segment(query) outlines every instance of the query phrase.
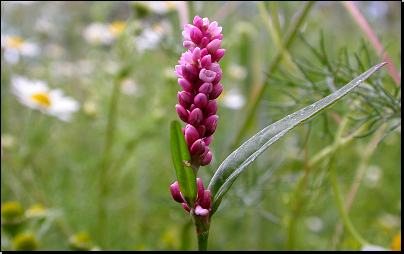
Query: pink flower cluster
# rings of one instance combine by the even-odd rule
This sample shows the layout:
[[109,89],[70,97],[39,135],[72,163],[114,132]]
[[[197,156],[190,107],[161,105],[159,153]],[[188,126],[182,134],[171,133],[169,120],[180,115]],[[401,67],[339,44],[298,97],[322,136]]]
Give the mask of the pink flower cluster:
[[[196,215],[205,216],[209,214],[211,210],[211,195],[210,190],[204,190],[204,187],[201,179],[197,177],[196,181],[197,185],[197,197],[194,210]],[[190,209],[185,200],[185,199],[180,191],[180,189],[178,181],[176,182],[170,186],[170,190],[173,197],[176,202],[182,203],[183,206],[186,211],[190,212]]]
[[179,61],[179,65],[175,65],[175,74],[179,77],[178,82],[181,87],[184,91],[178,92],[178,99],[179,103],[175,106],[180,119],[187,124],[185,129],[183,129],[187,145],[191,155],[191,164],[196,167],[208,165],[211,161],[212,155],[208,146],[213,138],[212,134],[216,131],[218,117],[216,114],[218,105],[215,99],[223,92],[223,87],[219,82],[222,76],[222,71],[218,63],[225,53],[225,49],[219,49],[223,35],[219,33],[223,30],[216,21],[209,23],[208,18],[201,18],[197,15],[193,21],[193,25],[187,23],[184,27],[183,35],[185,39],[184,44],[189,50],[183,53]]

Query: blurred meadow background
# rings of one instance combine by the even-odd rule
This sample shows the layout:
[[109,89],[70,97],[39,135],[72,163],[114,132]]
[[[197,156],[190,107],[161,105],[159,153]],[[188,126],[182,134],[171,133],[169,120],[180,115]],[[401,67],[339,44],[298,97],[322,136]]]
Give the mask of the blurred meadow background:
[[[191,23],[195,15],[217,21],[222,28],[224,56],[220,62],[224,92],[218,99],[218,126],[210,147],[213,155],[213,162],[199,170],[199,176],[207,186],[216,169],[232,151],[264,127],[330,94],[372,66],[384,61],[347,6],[340,2],[228,2],[224,1],[158,2],[47,2],[1,1],[1,249],[74,250],[196,250],[197,243],[194,228],[188,214],[171,196],[169,188],[176,179],[169,144],[169,125],[172,120],[179,120],[175,107],[180,89],[173,69],[184,51],[182,32],[184,24]],[[331,163],[336,170],[338,182],[350,219],[360,235],[370,243],[390,249],[401,235],[401,83],[389,68],[395,67],[401,75],[401,2],[354,2],[392,60],[341,101],[289,133],[259,157],[233,185],[212,220],[208,250],[358,250],[362,247],[342,225],[329,176]],[[293,36],[287,45],[283,39],[292,32]],[[280,51],[284,57],[273,60]],[[303,7],[308,12],[301,17]]]

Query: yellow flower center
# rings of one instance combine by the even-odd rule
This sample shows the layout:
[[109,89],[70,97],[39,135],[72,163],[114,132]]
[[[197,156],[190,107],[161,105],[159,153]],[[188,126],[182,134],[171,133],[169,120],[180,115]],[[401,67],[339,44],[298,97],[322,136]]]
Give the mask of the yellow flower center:
[[21,37],[15,36],[9,36],[8,38],[7,36],[6,42],[6,46],[12,48],[20,49],[22,44],[24,43],[24,41]]
[[47,92],[43,92],[45,93],[38,93],[31,96],[32,99],[36,102],[45,107],[49,107],[51,104],[51,102],[49,96]]
[[401,251],[401,231],[394,239],[392,246],[392,250],[395,251]]
[[109,29],[110,33],[114,35],[115,36],[119,35],[125,30],[127,23],[123,21],[115,21],[109,25]]

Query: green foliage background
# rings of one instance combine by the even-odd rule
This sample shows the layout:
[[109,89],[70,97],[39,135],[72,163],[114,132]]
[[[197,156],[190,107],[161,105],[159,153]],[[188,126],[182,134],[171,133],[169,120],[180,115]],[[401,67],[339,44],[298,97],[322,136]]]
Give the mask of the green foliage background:
[[[183,52],[180,19],[176,9],[163,13],[141,13],[137,2],[37,2],[30,4],[1,3],[1,34],[17,35],[37,43],[41,50],[35,57],[20,56],[19,63],[12,65],[4,59],[4,47],[1,52],[1,203],[16,201],[25,209],[37,204],[44,205],[52,216],[39,223],[27,223],[23,230],[37,234],[40,250],[69,250],[68,237],[80,232],[88,232],[96,246],[108,250],[196,250],[196,237],[189,216],[171,197],[169,187],[176,179],[169,146],[169,126],[171,121],[178,118],[175,108],[179,86],[173,69]],[[339,216],[328,175],[327,161],[310,166],[308,162],[325,148],[333,144],[340,117],[347,115],[354,117],[359,115],[352,105],[359,102],[353,94],[312,120],[292,131],[262,155],[233,185],[212,220],[208,250],[356,250],[361,248],[345,230],[340,236],[336,232]],[[260,81],[267,80],[269,87],[266,91],[249,129],[243,136],[244,141],[269,124],[328,94],[325,81],[313,76],[307,78],[319,85],[319,90],[310,91],[296,85],[300,82],[290,62],[284,61],[272,76],[265,72],[277,49],[255,2],[213,2],[187,2],[190,17],[196,15],[218,21],[223,30],[223,43],[226,53],[220,63],[223,73],[224,92],[218,100],[219,123],[211,145],[213,156],[212,163],[200,169],[198,175],[207,186],[212,175],[226,156],[244,117],[249,96]],[[349,213],[354,226],[365,239],[373,244],[389,248],[393,238],[401,229],[401,126],[388,134],[380,143],[366,164],[366,171]],[[340,2],[318,2],[313,6],[299,32],[306,41],[318,49],[321,40],[332,64],[338,62],[344,49],[352,63],[359,59],[368,67],[381,62],[365,35]],[[69,96],[80,102],[81,108],[68,123],[22,106],[10,91],[10,80],[16,74],[35,80],[44,80],[52,88],[61,88]],[[356,2],[357,6],[381,41],[395,66],[401,71],[401,2]],[[336,152],[334,161],[342,194],[347,196],[367,147],[376,134],[354,140]],[[118,20],[128,21],[126,31],[110,45],[92,45],[83,38],[83,32],[88,25],[97,22],[108,24]],[[156,48],[139,53],[134,42],[143,28],[162,22],[170,24]],[[288,50],[295,62],[323,67],[301,38],[296,38]],[[286,30],[302,2],[278,2],[277,7],[282,35]],[[238,89],[247,102],[244,108],[234,109],[226,107],[225,98],[231,89]],[[377,77],[387,90],[396,91],[396,84],[383,67]],[[118,89],[123,77],[136,82],[137,91],[133,95]],[[366,48],[371,56],[355,55],[361,48]],[[6,233],[2,230],[2,250],[7,247]],[[264,174],[271,167],[277,168],[273,175]],[[108,129],[113,133],[113,140],[108,141]],[[4,136],[13,140],[5,146]],[[364,72],[352,64],[357,74]],[[301,98],[298,102],[286,94]],[[400,110],[401,116],[401,90],[399,90]],[[358,122],[351,120],[350,129]],[[112,149],[105,152],[109,141]],[[104,209],[105,215],[100,215],[100,209]],[[49,227],[42,226],[50,220]],[[108,125],[115,118],[115,125]],[[112,97],[117,100],[114,107]]]

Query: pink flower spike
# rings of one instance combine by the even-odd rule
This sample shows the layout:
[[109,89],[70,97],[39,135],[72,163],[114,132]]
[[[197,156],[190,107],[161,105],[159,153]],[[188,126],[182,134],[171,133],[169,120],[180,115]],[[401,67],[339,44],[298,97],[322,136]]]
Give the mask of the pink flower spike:
[[204,119],[203,123],[207,128],[208,129],[209,129],[208,126],[212,126],[214,123],[218,121],[219,117],[217,115],[214,115],[210,116],[205,119]]
[[199,178],[196,179],[197,187],[197,200],[199,200],[203,197],[204,193],[204,188],[202,180]]
[[202,68],[199,74],[199,78],[204,82],[208,83],[212,83],[214,80],[216,76],[216,73],[214,71],[203,69]]
[[200,206],[198,205],[195,209],[195,214],[201,216],[205,216],[209,214],[209,210],[208,209],[204,209]]
[[217,127],[217,122],[216,122],[210,126],[206,126],[207,131],[206,132],[205,134],[208,135],[212,135],[215,131]]

